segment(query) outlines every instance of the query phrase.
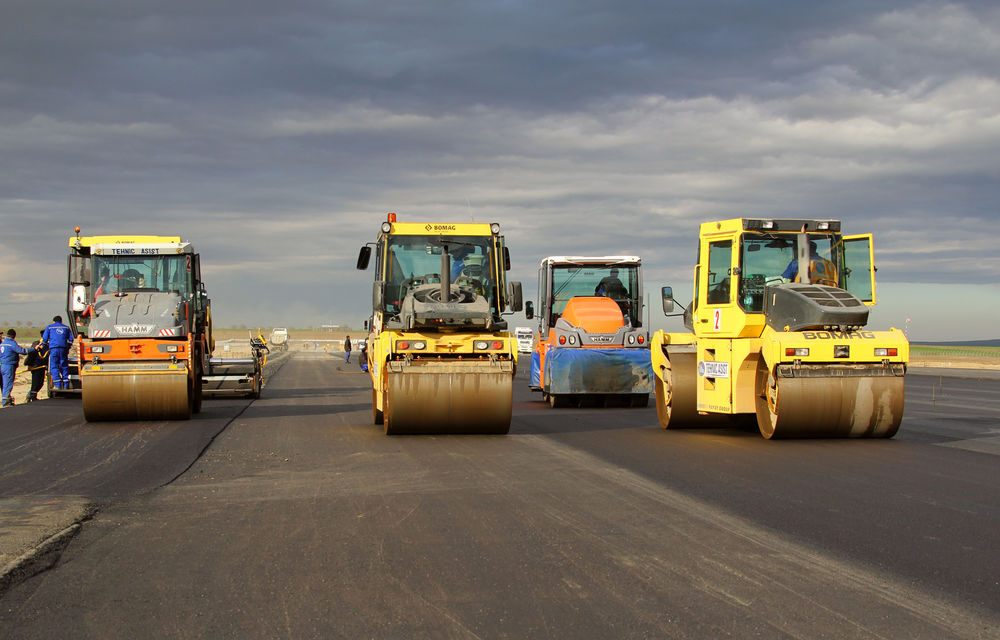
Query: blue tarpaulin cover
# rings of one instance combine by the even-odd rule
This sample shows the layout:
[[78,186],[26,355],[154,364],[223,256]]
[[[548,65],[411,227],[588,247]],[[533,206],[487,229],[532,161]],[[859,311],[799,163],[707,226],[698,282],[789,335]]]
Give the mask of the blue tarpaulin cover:
[[529,386],[535,388],[540,388],[541,384],[540,353],[536,351],[533,351],[531,357],[531,361],[529,381]]
[[649,349],[635,349],[555,348],[548,351],[545,361],[545,392],[555,394],[651,394],[653,374]]

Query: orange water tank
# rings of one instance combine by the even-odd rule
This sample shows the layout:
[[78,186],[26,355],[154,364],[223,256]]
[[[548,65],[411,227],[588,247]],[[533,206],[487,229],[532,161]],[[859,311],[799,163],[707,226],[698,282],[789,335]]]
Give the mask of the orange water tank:
[[620,328],[625,326],[623,314],[618,304],[612,299],[604,297],[580,297],[572,297],[567,303],[561,315],[562,318],[572,325],[583,329],[590,333],[614,333]]

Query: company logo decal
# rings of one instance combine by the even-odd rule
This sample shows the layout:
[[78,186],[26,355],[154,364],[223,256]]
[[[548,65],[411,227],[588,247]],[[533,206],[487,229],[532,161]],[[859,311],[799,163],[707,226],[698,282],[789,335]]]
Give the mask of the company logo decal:
[[132,336],[149,334],[154,329],[154,325],[141,325],[137,323],[129,325],[115,325],[115,331],[120,335]]
[[820,339],[818,340],[841,339],[875,339],[875,334],[871,331],[807,331],[802,334],[804,339],[811,340]]
[[729,363],[716,361],[698,361],[698,376],[709,378],[729,378]]

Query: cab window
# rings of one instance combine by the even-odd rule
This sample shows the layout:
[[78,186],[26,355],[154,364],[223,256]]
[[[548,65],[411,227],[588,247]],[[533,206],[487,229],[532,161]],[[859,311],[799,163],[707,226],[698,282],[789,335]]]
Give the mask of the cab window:
[[708,304],[724,304],[730,302],[730,282],[732,266],[732,240],[709,242],[706,302]]

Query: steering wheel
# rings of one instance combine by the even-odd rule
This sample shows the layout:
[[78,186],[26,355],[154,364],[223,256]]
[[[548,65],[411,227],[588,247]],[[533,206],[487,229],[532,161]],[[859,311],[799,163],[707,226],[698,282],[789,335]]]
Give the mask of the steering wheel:
[[[433,302],[437,303],[442,302],[442,290],[438,287],[424,290],[418,293],[415,297],[418,301],[425,302]],[[445,302],[466,302],[468,298],[468,292],[460,290],[457,291],[453,289],[450,292],[449,299]]]

